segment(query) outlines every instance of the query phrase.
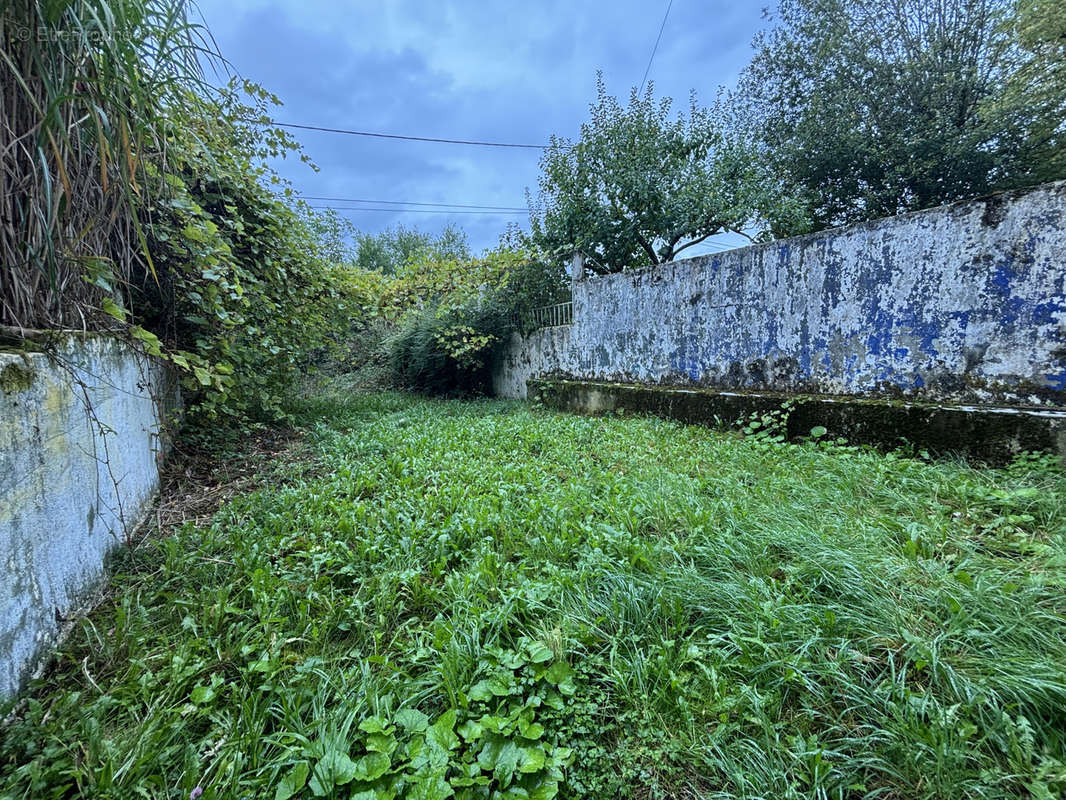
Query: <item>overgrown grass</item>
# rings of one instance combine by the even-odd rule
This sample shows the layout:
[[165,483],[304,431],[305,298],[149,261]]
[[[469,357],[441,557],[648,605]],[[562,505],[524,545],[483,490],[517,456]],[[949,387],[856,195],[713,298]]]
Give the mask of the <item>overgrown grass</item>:
[[578,418],[497,402],[428,402],[395,394],[310,400],[300,413],[319,461],[277,465],[270,486],[225,504],[208,527],[187,526],[136,557],[116,580],[118,600],[79,626],[53,673],[35,687],[0,744],[0,797],[96,797],[230,797],[461,797],[1060,797],[1066,779],[1066,477],[1038,459],[998,472],[819,445],[790,446],[652,419]]

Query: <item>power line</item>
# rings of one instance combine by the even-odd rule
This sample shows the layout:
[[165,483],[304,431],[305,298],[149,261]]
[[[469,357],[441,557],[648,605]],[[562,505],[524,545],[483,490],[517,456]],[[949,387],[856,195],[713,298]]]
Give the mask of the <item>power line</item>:
[[747,246],[746,243],[724,243],[707,240],[690,246],[693,248],[708,248],[712,252],[722,252]]
[[281,122],[259,119],[251,119],[247,121],[264,125],[348,135],[400,140],[442,143],[487,147],[506,148],[547,149],[550,145],[480,141],[403,135],[345,129]]
[[455,211],[431,209],[386,208],[376,207],[341,207],[325,205],[309,205],[313,209],[331,210],[341,212],[363,211],[401,213],[448,214],[499,216],[522,214],[528,213],[524,210],[520,211]]
[[513,207],[448,203],[441,203],[410,201],[397,201],[318,196],[303,195],[301,199],[310,200],[333,202],[372,203],[383,205],[401,205],[424,206],[447,208],[485,209],[499,211],[510,211],[526,213],[527,209],[523,207]]
[[643,90],[661,39],[672,5],[673,0],[669,0],[658,34],[642,80],[639,95],[643,95]]

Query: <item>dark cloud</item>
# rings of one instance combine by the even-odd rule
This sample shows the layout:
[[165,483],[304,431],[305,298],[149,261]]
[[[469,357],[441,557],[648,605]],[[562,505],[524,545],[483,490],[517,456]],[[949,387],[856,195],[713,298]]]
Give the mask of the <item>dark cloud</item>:
[[[595,94],[595,71],[603,70],[611,92],[623,95],[640,82],[666,5],[639,0],[596,0],[579,4],[554,0],[531,3],[456,0],[338,3],[327,0],[278,0],[269,4],[245,0],[200,0],[199,7],[225,56],[242,76],[259,82],[284,100],[276,118],[288,122],[423,136],[536,143],[545,142],[551,134],[575,137]],[[278,168],[304,194],[382,199],[523,206],[525,188],[536,188],[538,152],[381,140],[299,131],[297,136],[320,169],[317,174],[290,158]],[[762,21],[758,4],[675,0],[651,73],[658,94],[672,95],[683,108],[692,89],[710,103],[720,85],[731,84],[748,57],[750,40]],[[360,229],[374,232],[397,222],[432,230],[452,221],[466,228],[476,249],[493,245],[509,220],[527,221],[522,217],[358,212],[350,215]]]

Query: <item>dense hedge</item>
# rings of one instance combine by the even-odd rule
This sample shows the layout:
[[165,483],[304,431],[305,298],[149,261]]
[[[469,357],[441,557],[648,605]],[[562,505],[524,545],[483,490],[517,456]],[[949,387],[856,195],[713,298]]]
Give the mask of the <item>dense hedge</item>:
[[389,361],[398,384],[420,391],[444,394],[485,394],[490,390],[493,355],[514,331],[529,331],[531,309],[558,302],[567,295],[568,289],[564,273],[549,261],[537,258],[527,251],[512,245],[489,253],[483,258],[466,262],[433,263],[416,266],[398,280],[399,314],[397,329],[387,342]]

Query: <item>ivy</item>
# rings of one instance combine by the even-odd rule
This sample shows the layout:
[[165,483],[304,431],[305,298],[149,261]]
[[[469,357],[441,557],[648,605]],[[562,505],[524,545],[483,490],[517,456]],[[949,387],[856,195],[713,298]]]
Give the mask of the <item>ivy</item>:
[[[181,370],[194,414],[205,418],[284,418],[283,393],[308,364],[313,353],[336,345],[350,326],[370,305],[375,286],[352,279],[351,270],[324,259],[318,240],[319,223],[308,209],[294,202],[290,191],[263,161],[297,149],[287,134],[250,124],[276,99],[252,83],[224,91],[218,101],[204,101],[201,115],[171,125],[166,171],[150,168],[166,188],[146,210],[146,231],[157,276],[146,275],[134,297],[136,318],[151,321],[152,334],[144,326],[130,331],[155,355],[163,355]],[[241,97],[249,97],[254,106],[245,105]],[[270,187],[282,185],[280,194]]]

